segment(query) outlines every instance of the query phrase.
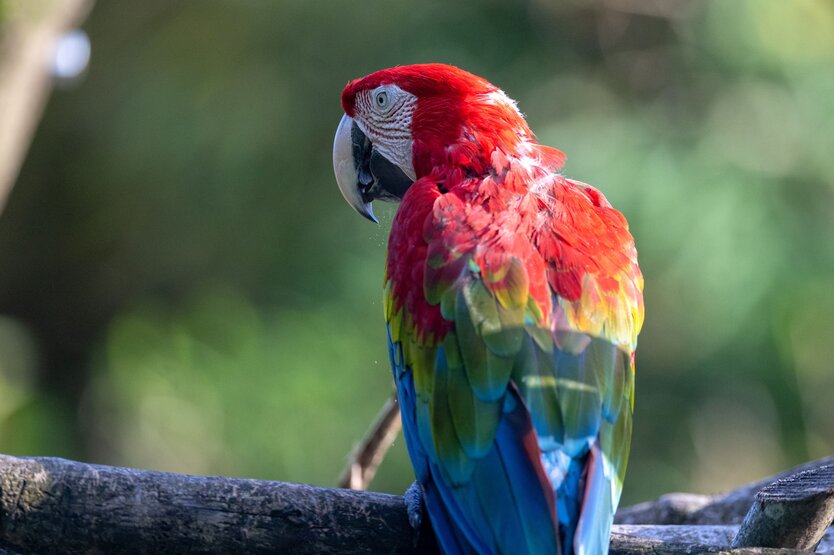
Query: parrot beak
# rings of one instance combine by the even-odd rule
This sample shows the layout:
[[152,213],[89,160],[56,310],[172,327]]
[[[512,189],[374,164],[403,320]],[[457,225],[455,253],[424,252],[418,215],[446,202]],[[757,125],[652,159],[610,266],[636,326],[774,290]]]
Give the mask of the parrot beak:
[[359,214],[378,224],[372,210],[371,202],[376,199],[395,202],[400,201],[414,181],[414,177],[409,175],[397,164],[391,161],[377,149],[368,137],[351,117],[344,115],[339,124],[334,141],[333,162],[337,183],[344,198]]
[[372,198],[369,194],[374,181],[367,168],[362,168],[362,153],[370,146],[363,143],[368,140],[355,123],[352,118],[345,114],[340,121],[334,140],[333,155],[334,171],[339,189],[346,201],[361,215],[373,222],[378,224],[378,219],[374,216],[371,204]]

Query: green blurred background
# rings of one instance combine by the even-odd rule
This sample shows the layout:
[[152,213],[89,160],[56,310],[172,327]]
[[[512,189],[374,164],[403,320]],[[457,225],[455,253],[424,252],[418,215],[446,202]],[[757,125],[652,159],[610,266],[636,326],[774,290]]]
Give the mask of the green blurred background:
[[[634,443],[623,503],[641,501],[672,490],[715,491],[741,484],[834,449],[834,3],[815,0],[520,2],[237,0],[99,0],[85,26],[94,46],[90,70],[76,87],[55,91],[0,224],[0,453],[61,456],[95,462],[201,474],[219,474],[334,485],[346,456],[391,391],[381,308],[382,265],[392,210],[383,210],[378,228],[357,216],[341,199],[331,172],[331,142],[340,114],[339,94],[346,81],[386,66],[429,61],[453,63],[490,79],[518,101],[541,140],[568,153],[567,175],[598,185],[631,222],[646,280],[646,324],[639,343]],[[403,443],[399,438],[372,488],[401,493],[413,479]]]

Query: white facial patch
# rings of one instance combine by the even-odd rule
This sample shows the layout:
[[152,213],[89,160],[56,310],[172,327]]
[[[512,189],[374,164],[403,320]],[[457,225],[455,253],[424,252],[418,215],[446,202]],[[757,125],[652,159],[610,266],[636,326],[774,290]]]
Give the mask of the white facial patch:
[[413,116],[418,98],[394,85],[387,84],[370,91],[365,91],[356,97],[356,123],[374,144],[378,152],[401,169],[412,180],[416,179],[412,152],[413,142],[411,130]]

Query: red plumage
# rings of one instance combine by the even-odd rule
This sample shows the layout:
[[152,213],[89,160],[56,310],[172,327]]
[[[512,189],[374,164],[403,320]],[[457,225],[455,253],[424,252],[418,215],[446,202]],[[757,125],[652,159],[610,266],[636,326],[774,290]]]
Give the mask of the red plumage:
[[[475,256],[486,274],[499,273],[511,256],[523,261],[531,286],[530,291],[547,319],[551,302],[545,283],[565,301],[580,301],[585,275],[591,273],[602,292],[614,303],[622,274],[638,280],[639,273],[632,241],[625,220],[596,188],[559,176],[539,195],[529,193],[530,183],[549,178],[566,160],[562,151],[535,142],[531,131],[513,103],[500,101],[501,90],[482,79],[453,67],[437,64],[389,68],[350,83],[341,95],[344,111],[351,116],[357,91],[369,89],[390,82],[421,98],[413,120],[413,159],[418,181],[409,189],[396,216],[390,237],[386,276],[392,281],[394,302],[405,305],[419,329],[441,338],[450,325],[440,317],[439,308],[429,304],[421,293],[426,259],[433,226],[444,229],[444,244],[430,246],[435,253],[441,248],[459,254],[477,249]],[[528,147],[529,168],[508,157],[517,156],[520,143]],[[512,240],[516,237],[533,238],[533,242]],[[496,102],[484,101],[495,95]]]
[[[427,64],[386,69],[349,83],[341,96],[344,112],[378,135],[403,133],[397,122],[408,121],[406,170],[414,181],[405,191],[391,229],[386,266],[386,309],[392,366],[398,386],[407,444],[443,549],[450,553],[500,552],[604,552],[627,461],[633,389],[633,352],[643,317],[642,278],[626,220],[595,188],[557,173],[566,159],[561,150],[538,144],[514,102],[486,80],[450,66]],[[367,111],[368,98],[389,86],[409,108],[388,117]],[[377,146],[402,161],[387,142]],[[354,194],[346,195],[355,207],[362,207]],[[513,536],[494,535],[496,525]]]

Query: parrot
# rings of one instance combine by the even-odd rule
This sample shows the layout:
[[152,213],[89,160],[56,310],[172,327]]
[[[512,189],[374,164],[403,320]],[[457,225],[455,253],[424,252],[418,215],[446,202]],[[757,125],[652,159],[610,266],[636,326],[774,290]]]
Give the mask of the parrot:
[[341,94],[342,115],[333,143],[333,164],[338,188],[350,207],[374,223],[373,200],[399,202],[391,225],[384,272],[384,305],[389,355],[406,445],[417,480],[406,495],[410,523],[417,528],[426,514],[443,554],[607,554],[613,517],[621,495],[632,431],[636,340],[644,319],[643,284],[635,244],[625,217],[594,187],[559,173],[567,157],[560,150],[539,143],[514,100],[487,80],[451,65],[431,63],[391,67],[348,82]]

